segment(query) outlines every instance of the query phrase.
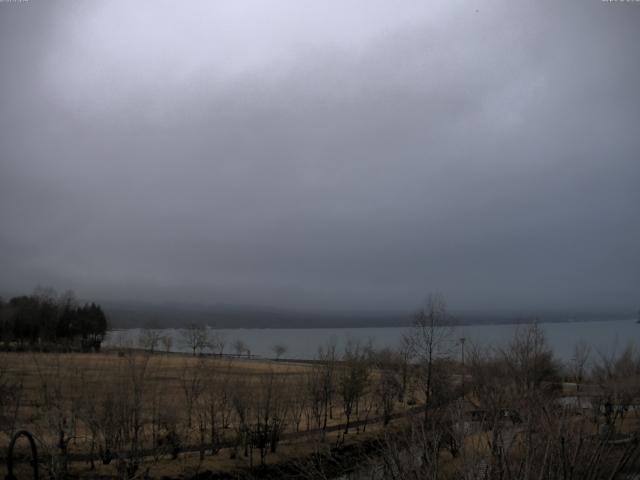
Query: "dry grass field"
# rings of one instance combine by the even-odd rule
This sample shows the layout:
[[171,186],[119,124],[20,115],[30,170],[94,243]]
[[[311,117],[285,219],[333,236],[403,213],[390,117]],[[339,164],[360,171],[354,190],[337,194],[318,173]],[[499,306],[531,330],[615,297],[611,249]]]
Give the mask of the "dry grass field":
[[[12,431],[26,429],[36,436],[41,455],[49,459],[51,472],[60,469],[69,474],[122,476],[123,459],[134,459],[137,470],[171,476],[203,469],[231,471],[262,463],[278,462],[308,453],[321,443],[328,445],[344,442],[345,408],[337,389],[350,377],[341,372],[347,368],[336,361],[327,372],[327,365],[180,354],[151,354],[140,351],[114,352],[96,354],[0,353],[0,381],[3,389],[0,446],[4,452]],[[382,408],[375,389],[382,375],[369,365],[350,415],[350,422],[357,424],[346,437],[347,441],[364,438],[380,428],[366,423],[378,419]],[[395,413],[408,408],[404,403],[393,400]],[[325,388],[332,390],[323,397]]]
[[[155,353],[126,349],[94,354],[0,353],[0,451],[4,451],[13,432],[24,428],[35,435],[41,467],[50,478],[193,478],[206,471],[227,478],[248,478],[247,473],[271,471],[269,478],[281,478],[275,469],[300,468],[299,477],[327,480],[353,467],[384,468],[418,478],[430,478],[433,471],[446,480],[477,478],[476,473],[491,472],[488,478],[523,479],[523,467],[536,472],[536,478],[561,478],[552,473],[572,469],[576,478],[616,478],[614,474],[640,472],[640,354],[628,350],[610,362],[596,363],[580,383],[563,383],[561,367],[557,365],[535,324],[515,338],[508,352],[471,352],[464,367],[447,358],[429,363],[408,360],[406,356],[352,346],[339,356],[332,350],[319,351],[318,360],[313,363]],[[350,465],[340,470],[310,472],[318,452],[328,458],[323,467],[336,465],[353,452]]]

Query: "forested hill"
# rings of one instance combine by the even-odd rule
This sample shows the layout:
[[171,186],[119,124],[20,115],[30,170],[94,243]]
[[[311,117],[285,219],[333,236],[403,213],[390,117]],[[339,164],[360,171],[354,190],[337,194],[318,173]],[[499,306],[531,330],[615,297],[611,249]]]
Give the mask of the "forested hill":
[[[325,313],[310,311],[297,311],[266,307],[223,305],[200,306],[187,304],[152,304],[132,302],[102,302],[109,316],[110,324],[113,328],[125,328],[146,327],[163,328],[180,327],[191,324],[209,325],[218,328],[349,328],[372,327],[399,327],[412,325],[414,313],[410,310],[386,313],[372,312],[337,313],[333,312]],[[460,312],[452,312],[452,322],[459,324],[498,324],[529,323],[534,321],[553,322],[601,320],[630,318],[634,316],[629,312],[595,311],[581,311],[577,309],[573,310],[531,312],[527,311]]]
[[191,324],[209,325],[218,328],[323,328],[404,326],[411,324],[412,314],[408,312],[386,314],[376,313],[325,313],[285,310],[268,308],[220,305],[206,306],[178,305],[174,304],[160,305],[129,303],[105,303],[112,328],[130,328],[148,326],[159,328],[179,327]]

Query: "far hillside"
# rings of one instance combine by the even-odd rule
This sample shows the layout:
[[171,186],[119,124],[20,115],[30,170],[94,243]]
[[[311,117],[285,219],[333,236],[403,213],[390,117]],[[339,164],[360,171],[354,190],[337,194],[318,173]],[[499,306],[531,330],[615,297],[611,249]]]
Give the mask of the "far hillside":
[[[109,316],[111,328],[135,328],[152,326],[156,328],[179,328],[191,324],[200,324],[220,328],[355,328],[378,327],[406,327],[412,325],[416,313],[409,310],[384,312],[366,311],[340,312],[335,311],[323,312],[308,310],[289,310],[272,307],[260,307],[236,305],[200,305],[175,303],[103,302]],[[530,323],[534,321],[547,322],[592,321],[628,319],[634,316],[633,312],[625,311],[557,310],[517,311],[497,310],[493,311],[469,311],[453,312],[453,321],[461,325],[478,324],[509,324]]]

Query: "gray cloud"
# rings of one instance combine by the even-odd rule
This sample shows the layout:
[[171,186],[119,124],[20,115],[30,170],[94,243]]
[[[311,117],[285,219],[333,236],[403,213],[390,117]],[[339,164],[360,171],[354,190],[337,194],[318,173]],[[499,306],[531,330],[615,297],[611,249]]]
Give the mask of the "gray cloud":
[[18,292],[39,283],[76,289],[80,295],[107,298],[187,299],[203,302],[236,302],[310,308],[413,308],[427,291],[441,291],[457,308],[636,308],[640,284],[640,160],[640,97],[637,90],[640,7],[633,4],[590,2],[478,2],[446,2],[425,6],[338,2],[217,3],[127,2],[34,2],[0,5],[0,105],[0,237],[1,291]]

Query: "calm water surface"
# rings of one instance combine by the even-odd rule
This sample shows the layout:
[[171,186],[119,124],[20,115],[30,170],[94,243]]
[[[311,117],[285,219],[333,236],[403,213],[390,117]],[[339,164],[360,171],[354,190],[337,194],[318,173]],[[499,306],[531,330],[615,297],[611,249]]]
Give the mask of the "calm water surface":
[[[370,341],[377,347],[396,347],[404,335],[411,331],[409,327],[388,327],[386,328],[341,328],[287,329],[216,329],[226,340],[225,353],[233,353],[233,342],[240,339],[250,348],[251,354],[269,358],[273,357],[272,348],[274,344],[284,344],[287,348],[286,358],[313,359],[319,346],[335,341],[339,352],[349,339],[365,342]],[[567,360],[571,357],[575,345],[582,340],[592,346],[594,354],[601,353],[607,355],[620,351],[630,343],[640,343],[640,326],[634,319],[590,322],[550,323],[541,324],[554,351],[560,359]],[[467,339],[467,345],[472,344],[483,346],[502,346],[511,339],[518,326],[514,325],[470,325],[456,327],[453,331],[451,337],[453,341],[463,337]],[[111,331],[105,341],[104,346],[137,346],[140,329],[129,329]],[[173,337],[173,351],[186,351],[190,350],[182,343],[181,329],[167,329],[162,333]]]

